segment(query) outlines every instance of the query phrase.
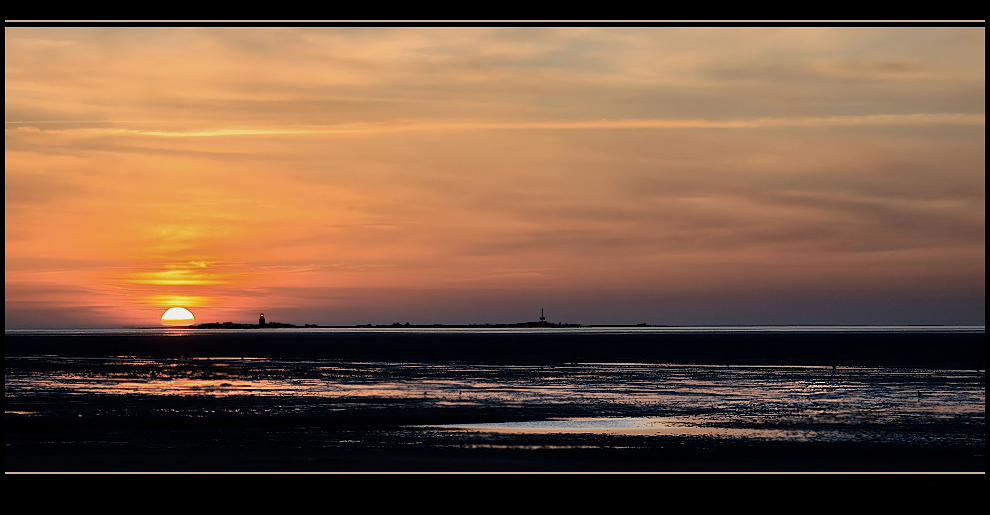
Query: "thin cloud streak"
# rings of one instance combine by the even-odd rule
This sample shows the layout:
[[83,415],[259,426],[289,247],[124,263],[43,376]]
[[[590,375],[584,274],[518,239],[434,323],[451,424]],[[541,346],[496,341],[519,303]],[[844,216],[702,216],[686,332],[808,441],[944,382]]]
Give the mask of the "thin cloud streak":
[[5,36],[5,324],[151,324],[172,304],[189,307],[201,321],[252,320],[261,311],[292,323],[389,323],[406,316],[418,322],[516,321],[542,306],[569,322],[745,323],[870,322],[852,306],[884,305],[874,322],[979,323],[984,320],[985,260],[985,29],[979,27],[807,28],[494,27],[474,28],[7,27]]
[[8,130],[53,132],[76,134],[157,136],[182,138],[205,137],[326,135],[343,134],[373,134],[395,132],[483,130],[597,130],[607,129],[623,130],[630,129],[735,129],[801,127],[909,126],[940,125],[976,126],[985,125],[985,115],[957,113],[951,114],[920,114],[812,117],[760,118],[736,120],[706,120],[702,119],[680,120],[642,119],[548,122],[407,122],[297,128],[270,128],[157,131],[137,129],[106,128],[40,129],[23,126],[32,123],[36,124],[57,123],[79,123],[75,122],[5,122],[19,126]]

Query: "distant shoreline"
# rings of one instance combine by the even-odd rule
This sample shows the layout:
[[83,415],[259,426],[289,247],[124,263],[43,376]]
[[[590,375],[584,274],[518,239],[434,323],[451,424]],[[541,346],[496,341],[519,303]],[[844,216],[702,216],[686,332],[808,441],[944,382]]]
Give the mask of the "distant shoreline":
[[838,332],[985,332],[985,324],[759,324],[714,324],[708,325],[686,324],[588,324],[524,322],[520,323],[422,324],[371,324],[333,325],[307,324],[299,325],[276,322],[263,325],[226,322],[221,323],[213,322],[193,325],[130,325],[107,327],[21,327],[5,328],[5,333],[12,334],[83,332],[106,332],[138,330],[171,330],[222,329],[226,330],[253,329],[319,329],[352,331],[358,329],[389,330],[404,329],[417,330],[458,329],[465,330],[514,329],[573,329],[606,330],[610,329],[655,330],[666,332],[789,332],[803,333]]
[[347,326],[338,326],[311,324],[298,325],[274,322],[262,324],[245,324],[229,322],[218,323],[208,323],[186,326],[195,329],[255,329],[278,328],[326,328],[330,329],[351,328],[408,328],[413,329],[446,328],[507,328],[530,327],[562,328],[575,327],[670,327],[665,325],[652,325],[644,323],[632,325],[606,325],[588,326],[580,324],[542,322],[525,322],[506,324],[413,324],[408,323],[402,324],[397,322],[392,324],[359,324]]

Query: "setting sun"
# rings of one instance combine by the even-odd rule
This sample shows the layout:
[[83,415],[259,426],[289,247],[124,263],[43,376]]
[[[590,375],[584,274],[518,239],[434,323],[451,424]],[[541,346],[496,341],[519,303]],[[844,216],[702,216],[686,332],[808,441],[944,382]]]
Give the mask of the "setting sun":
[[195,306],[205,321],[252,322],[262,308],[287,323],[347,326],[404,322],[460,324],[526,321],[542,306],[564,321],[606,324],[983,324],[985,320],[986,37],[982,22],[958,26],[504,27],[46,26],[12,21],[5,30],[5,329],[146,326],[163,307]]
[[173,307],[164,312],[161,318],[162,325],[169,326],[187,326],[193,324],[195,317],[188,309],[180,307]]

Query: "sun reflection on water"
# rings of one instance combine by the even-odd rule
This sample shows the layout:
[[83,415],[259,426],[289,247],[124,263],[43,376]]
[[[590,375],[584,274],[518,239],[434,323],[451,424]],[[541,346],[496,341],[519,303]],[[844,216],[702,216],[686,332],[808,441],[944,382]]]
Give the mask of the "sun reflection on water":
[[[169,359],[120,358],[9,358],[4,391],[9,400],[40,393],[196,398],[246,398],[320,401],[318,405],[298,405],[291,409],[345,409],[351,401],[400,402],[415,406],[453,408],[478,407],[532,408],[566,406],[573,410],[607,416],[568,419],[566,431],[619,432],[626,434],[702,434],[730,436],[808,438],[844,425],[915,424],[925,420],[983,420],[985,415],[985,375],[969,371],[933,371],[927,370],[806,367],[729,367],[614,364],[514,367],[461,364],[369,363],[277,360],[256,358]],[[563,421],[544,421],[542,425],[485,425],[486,431],[564,431]]]

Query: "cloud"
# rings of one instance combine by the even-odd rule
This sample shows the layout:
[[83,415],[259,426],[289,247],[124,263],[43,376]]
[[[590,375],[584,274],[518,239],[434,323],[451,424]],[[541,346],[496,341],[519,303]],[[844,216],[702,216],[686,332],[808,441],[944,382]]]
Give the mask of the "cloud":
[[[981,27],[805,28],[524,27],[357,28],[85,28],[8,27],[5,31],[5,284],[59,284],[81,289],[64,300],[118,308],[118,320],[160,316],[160,303],[195,302],[209,320],[252,314],[267,305],[316,314],[324,301],[361,319],[359,309],[374,309],[376,291],[390,310],[426,315],[430,303],[475,321],[490,307],[516,321],[511,303],[540,302],[541,291],[588,311],[600,297],[611,317],[644,299],[669,309],[671,292],[700,291],[682,320],[702,320],[704,306],[726,308],[722,295],[747,304],[768,289],[807,308],[816,289],[931,292],[983,283],[985,263],[985,32]],[[9,302],[34,302],[30,286],[10,288]]]

